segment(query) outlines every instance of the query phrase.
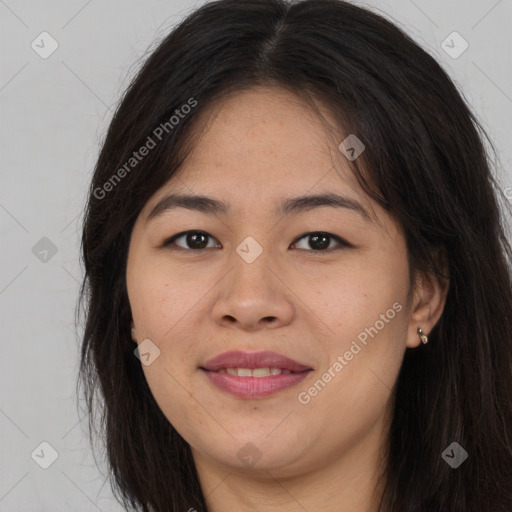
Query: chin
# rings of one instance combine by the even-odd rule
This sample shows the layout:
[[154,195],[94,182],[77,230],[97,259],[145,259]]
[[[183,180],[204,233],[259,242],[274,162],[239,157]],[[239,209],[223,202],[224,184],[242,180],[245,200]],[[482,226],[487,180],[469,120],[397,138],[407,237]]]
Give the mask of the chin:
[[[286,476],[298,472],[297,461],[304,455],[297,451],[297,443],[288,439],[256,437],[257,436],[244,436],[230,441],[231,451],[225,440],[214,443],[210,440],[200,449],[195,448],[195,453],[200,453],[208,458],[237,471],[248,471],[255,472],[262,471],[279,472],[279,475]],[[219,448],[212,451],[212,445]]]

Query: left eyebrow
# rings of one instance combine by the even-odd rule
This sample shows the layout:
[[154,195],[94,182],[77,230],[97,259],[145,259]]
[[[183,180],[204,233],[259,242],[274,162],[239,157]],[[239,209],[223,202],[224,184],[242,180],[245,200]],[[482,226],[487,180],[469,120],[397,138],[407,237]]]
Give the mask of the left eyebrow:
[[[355,200],[347,197],[332,193],[324,193],[322,194],[301,196],[293,198],[286,199],[275,208],[275,216],[282,216],[304,212],[321,207],[329,207],[342,208],[357,213],[367,221],[371,223],[371,217],[363,206]],[[178,208],[183,208],[200,212],[209,215],[228,214],[231,206],[227,203],[210,197],[198,195],[174,194],[169,194],[159,201],[154,207],[148,215],[146,221],[147,222],[165,212]]]
[[287,199],[276,208],[276,215],[281,216],[308,211],[320,207],[326,207],[342,208],[356,213],[363,217],[366,221],[371,222],[371,217],[364,207],[357,201],[351,198],[333,193],[324,193],[315,195],[303,196]]

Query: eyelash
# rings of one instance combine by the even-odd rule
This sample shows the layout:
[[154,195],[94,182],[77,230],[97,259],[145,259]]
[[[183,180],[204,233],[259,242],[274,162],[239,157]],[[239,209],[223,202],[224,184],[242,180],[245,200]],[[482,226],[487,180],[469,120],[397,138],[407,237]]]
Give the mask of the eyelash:
[[[335,248],[317,250],[309,249],[298,249],[300,250],[304,250],[308,252],[319,253],[324,253],[351,247],[353,246],[337,235],[322,231],[314,231],[312,232],[307,232],[295,239],[295,241],[291,244],[294,245],[307,236],[316,235],[324,236],[332,239],[338,242],[339,246]],[[211,248],[196,249],[184,248],[174,244],[175,240],[183,237],[189,234],[202,234],[209,238],[215,238],[206,232],[198,230],[188,230],[174,235],[166,239],[161,245],[161,247],[169,248],[171,250],[181,250],[187,252],[200,252]]]

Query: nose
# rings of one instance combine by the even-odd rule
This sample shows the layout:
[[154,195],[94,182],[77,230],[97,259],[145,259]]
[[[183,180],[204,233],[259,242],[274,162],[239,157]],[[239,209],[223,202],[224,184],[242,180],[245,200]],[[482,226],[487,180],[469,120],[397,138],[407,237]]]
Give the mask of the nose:
[[265,328],[276,328],[285,326],[291,322],[295,313],[294,305],[292,301],[293,295],[275,264],[270,261],[264,255],[265,251],[254,262],[248,263],[235,254],[232,269],[222,281],[218,296],[212,311],[213,319],[218,325],[248,331],[255,331]]

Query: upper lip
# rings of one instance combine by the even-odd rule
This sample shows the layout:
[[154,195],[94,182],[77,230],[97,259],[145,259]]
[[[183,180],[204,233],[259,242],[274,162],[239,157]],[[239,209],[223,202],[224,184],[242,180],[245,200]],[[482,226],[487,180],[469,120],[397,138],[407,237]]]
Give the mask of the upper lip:
[[276,368],[283,369],[295,372],[301,372],[313,369],[311,367],[303,365],[296,361],[283,355],[270,351],[263,351],[250,353],[241,351],[229,351],[220,354],[205,362],[202,368],[211,371],[216,371],[229,368],[246,368],[250,369],[261,368]]

